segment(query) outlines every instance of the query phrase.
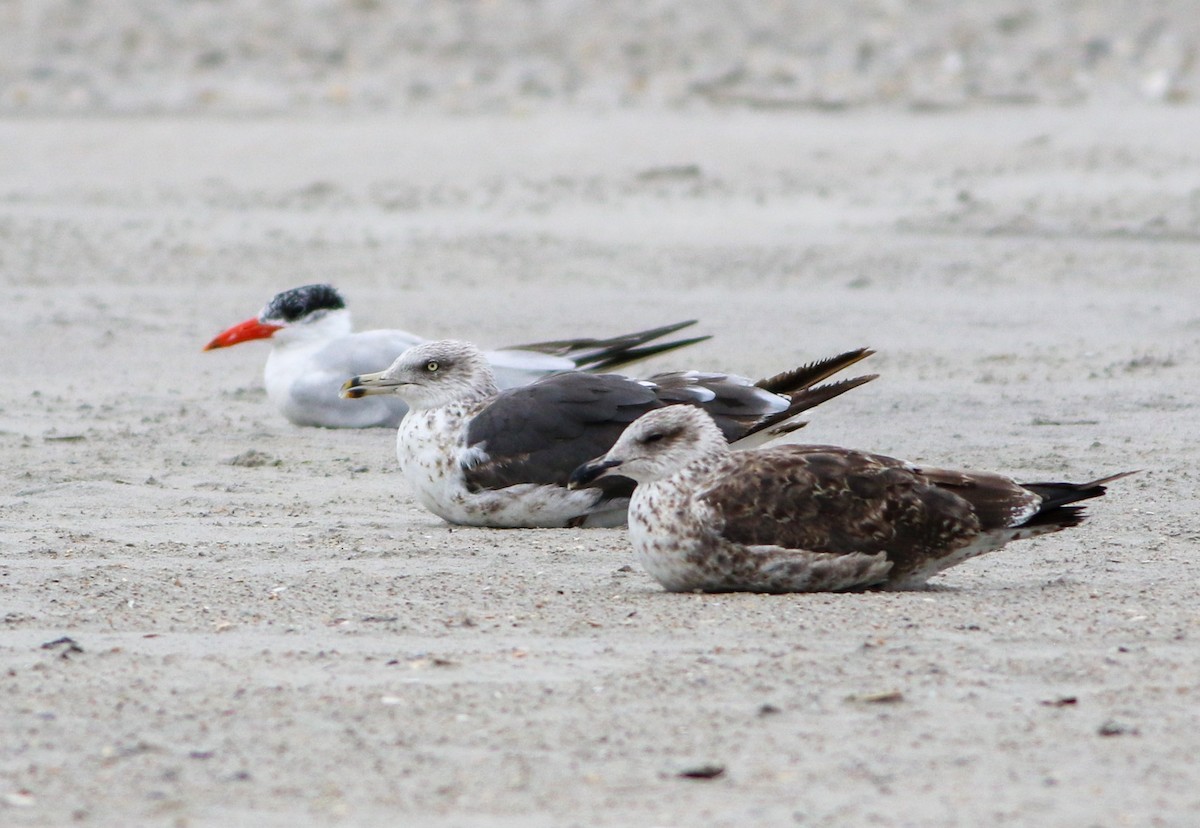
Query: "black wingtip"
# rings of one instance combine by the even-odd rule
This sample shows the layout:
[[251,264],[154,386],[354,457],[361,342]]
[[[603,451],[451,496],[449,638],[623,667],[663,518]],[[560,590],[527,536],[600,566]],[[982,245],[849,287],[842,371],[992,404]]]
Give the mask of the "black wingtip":
[[773,432],[778,436],[802,427],[805,423],[795,424],[788,423],[793,418],[832,399],[878,378],[879,374],[869,374],[803,389],[790,394],[791,403],[786,410],[766,418],[747,431],[739,440],[764,431]]
[[1027,526],[1046,525],[1077,526],[1084,518],[1083,507],[1070,505],[1082,501],[1104,496],[1107,491],[1107,484],[1138,473],[1142,470],[1133,470],[1110,475],[1085,483],[1051,482],[1021,483],[1022,487],[1037,494],[1042,500],[1037,513],[1023,524]]
[[1090,482],[1082,485],[1086,487],[1094,487],[1098,486],[1102,487],[1117,480],[1142,473],[1145,470],[1137,469],[1114,474]]
[[1022,487],[1039,495],[1043,500],[1043,508],[1048,509],[1079,501],[1103,496],[1107,491],[1106,486],[1117,480],[1140,473],[1141,470],[1132,470],[1111,475],[1083,483],[1057,482],[1043,482],[1021,483]]
[[816,386],[793,393],[791,397],[792,402],[787,410],[785,420],[799,413],[810,409],[878,378],[879,374],[868,374]]
[[771,392],[789,395],[796,390],[808,388],[861,361],[875,354],[873,349],[866,347],[860,347],[826,359],[820,360],[759,380],[755,385]]
[[1029,527],[1051,527],[1055,529],[1063,529],[1077,526],[1083,523],[1087,516],[1085,507],[1077,505],[1064,506],[1060,505],[1052,508],[1042,510],[1020,525],[1022,528]]
[[707,335],[694,337],[653,345],[646,344],[696,324],[698,320],[690,319],[653,328],[607,338],[583,338],[538,342],[508,347],[504,350],[526,350],[570,359],[579,370],[598,372],[629,364],[659,354],[701,342],[711,338]]
[[604,338],[587,337],[537,342],[511,346],[507,346],[504,350],[520,350],[533,351],[555,356],[571,357],[573,352],[598,351],[635,347],[663,337],[696,324],[699,320],[691,319],[641,331]]
[[590,362],[579,367],[585,370],[593,372],[602,372],[626,365],[664,353],[693,345],[711,339],[712,335],[699,336],[636,348],[631,348],[615,352],[606,359]]

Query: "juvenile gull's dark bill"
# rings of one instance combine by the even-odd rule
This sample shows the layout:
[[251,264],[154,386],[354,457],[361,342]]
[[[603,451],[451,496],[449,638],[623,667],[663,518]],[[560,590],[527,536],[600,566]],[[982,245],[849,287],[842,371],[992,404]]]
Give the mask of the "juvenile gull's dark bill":
[[559,373],[525,386],[500,392],[485,356],[469,342],[443,341],[418,345],[404,353],[388,370],[347,381],[342,393],[349,397],[395,394],[412,408],[398,428],[396,450],[404,476],[421,505],[450,523],[508,528],[523,527],[608,526],[624,524],[633,481],[611,476],[595,488],[573,492],[566,487],[569,475],[579,464],[608,450],[628,424],[647,411],[676,403],[700,406],[712,415],[728,440],[748,442],[773,437],[803,425],[795,420],[800,413],[874,378],[874,374],[822,385],[822,381],[871,354],[863,348],[756,382],[727,374],[691,372],[663,373],[641,381],[614,374]]
[[829,446],[785,445],[733,453],[719,427],[700,409],[677,406],[651,411],[630,425],[604,456],[579,467],[570,478],[572,488],[601,484],[613,474],[637,481],[629,509],[629,535],[637,557],[646,570],[668,591],[813,592],[880,587],[901,588],[919,585],[935,573],[1010,542],[1077,526],[1085,516],[1076,502],[1104,495],[1106,484],[1133,472],[1126,472],[1086,483],[1017,483],[1002,475],[917,467],[889,457]]
[[[336,428],[395,427],[408,409],[399,397],[382,397],[355,404],[342,399],[338,392],[347,378],[390,365],[403,351],[427,339],[405,331],[387,329],[353,332],[350,313],[338,291],[328,284],[312,284],[280,292],[254,317],[229,328],[205,345],[207,351],[257,339],[270,339],[272,346],[264,370],[264,382],[269,399],[285,418],[297,425]],[[579,338],[518,345],[486,353],[501,388],[520,386],[551,373],[569,370],[606,370],[710,338],[702,336],[659,343],[659,339],[696,323],[688,321],[610,338]]]

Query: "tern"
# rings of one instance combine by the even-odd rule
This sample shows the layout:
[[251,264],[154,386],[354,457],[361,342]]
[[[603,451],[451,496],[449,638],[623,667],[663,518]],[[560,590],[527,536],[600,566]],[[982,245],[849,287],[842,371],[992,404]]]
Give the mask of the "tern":
[[[397,427],[408,408],[399,397],[378,398],[354,404],[339,397],[339,389],[348,378],[387,367],[407,349],[427,339],[405,331],[384,329],[353,333],[351,315],[338,291],[328,284],[312,284],[277,293],[258,315],[229,328],[212,339],[203,350],[211,350],[259,339],[269,339],[272,345],[264,370],[264,383],[268,398],[287,420],[299,426],[338,428]],[[501,388],[520,386],[551,373],[575,370],[606,370],[708,339],[706,335],[659,343],[655,341],[695,323],[691,320],[610,338],[583,338],[535,343],[488,351],[486,357]]]

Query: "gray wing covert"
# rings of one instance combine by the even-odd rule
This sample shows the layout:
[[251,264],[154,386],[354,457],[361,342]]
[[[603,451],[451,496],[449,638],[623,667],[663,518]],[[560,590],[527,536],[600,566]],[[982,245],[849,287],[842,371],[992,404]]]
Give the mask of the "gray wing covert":
[[[570,473],[579,465],[606,453],[630,422],[653,408],[661,407],[651,388],[619,375],[570,372],[548,376],[529,385],[501,392],[487,407],[473,418],[468,428],[468,445],[484,448],[487,459],[465,470],[468,486],[474,490],[502,488],[522,483],[565,486]],[[632,480],[614,477],[604,491],[626,495],[633,490]]]

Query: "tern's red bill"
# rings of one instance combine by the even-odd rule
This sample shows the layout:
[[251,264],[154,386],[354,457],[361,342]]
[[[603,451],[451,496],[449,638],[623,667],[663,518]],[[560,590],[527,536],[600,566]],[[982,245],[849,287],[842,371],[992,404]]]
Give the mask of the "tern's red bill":
[[209,350],[231,346],[246,341],[271,337],[275,331],[279,330],[282,326],[264,324],[256,318],[252,318],[231,327],[219,334],[205,346],[204,350]]

